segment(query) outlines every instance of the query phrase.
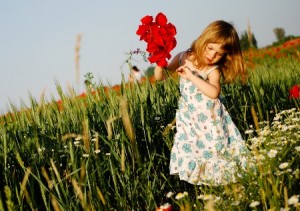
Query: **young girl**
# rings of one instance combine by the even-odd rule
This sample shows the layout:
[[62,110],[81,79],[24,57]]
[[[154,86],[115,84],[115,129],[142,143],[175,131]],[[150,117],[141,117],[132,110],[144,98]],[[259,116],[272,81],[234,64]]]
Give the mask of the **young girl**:
[[135,81],[139,83],[140,83],[142,79],[142,75],[141,72],[137,66],[133,66],[132,69],[132,70],[129,75],[129,81],[130,83],[134,83]]
[[[188,50],[177,54],[166,68],[170,72],[177,72],[180,77],[180,97],[176,114],[176,131],[174,143],[171,151],[170,174],[178,174],[180,179],[196,185],[204,184],[209,185],[222,185],[235,182],[236,178],[237,169],[241,167],[245,168],[246,164],[245,155],[248,151],[240,133],[236,126],[218,97],[221,90],[220,81],[227,82],[233,82],[238,76],[242,79],[245,79],[246,73],[243,64],[242,54],[239,43],[239,38],[235,29],[231,24],[221,20],[210,23],[200,36],[193,42]],[[167,75],[162,67],[157,66],[155,69],[155,76],[156,80],[163,80]]]

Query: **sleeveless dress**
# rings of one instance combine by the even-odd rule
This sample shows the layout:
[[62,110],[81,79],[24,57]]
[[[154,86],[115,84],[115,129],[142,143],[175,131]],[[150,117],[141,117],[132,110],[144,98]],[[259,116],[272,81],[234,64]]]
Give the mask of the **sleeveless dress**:
[[[192,184],[199,185],[203,184],[208,185],[224,185],[230,183],[235,182],[238,169],[246,167],[246,155],[249,151],[240,133],[220,99],[212,99],[205,95],[191,82],[181,77],[179,85],[181,95],[178,104],[178,108],[176,112],[176,132],[173,146],[171,150],[170,167],[170,175],[179,175],[180,180],[184,180]],[[216,66],[205,72],[199,72],[190,61],[186,60],[185,66],[189,67],[193,73],[204,80],[207,80],[208,75],[218,67]]]

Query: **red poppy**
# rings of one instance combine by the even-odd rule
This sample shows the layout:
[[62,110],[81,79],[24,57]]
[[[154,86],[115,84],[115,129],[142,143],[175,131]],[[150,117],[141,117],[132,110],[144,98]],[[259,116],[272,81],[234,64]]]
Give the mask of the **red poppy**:
[[300,96],[300,85],[294,85],[289,91],[289,99],[295,98],[299,98]]
[[57,106],[60,111],[63,110],[63,103],[61,99],[56,102],[57,104]]
[[144,40],[147,44],[146,51],[150,53],[148,59],[151,63],[155,63],[160,66],[164,67],[168,65],[167,59],[171,58],[170,52],[176,47],[177,42],[175,38],[176,33],[176,27],[171,23],[167,23],[167,17],[162,13],[158,13],[155,18],[155,19],[151,16],[147,15],[141,19],[142,24],[137,29],[136,34],[140,36],[140,40]]
[[79,96],[81,98],[85,98],[86,97],[86,93],[82,92]]
[[155,19],[155,20],[157,24],[158,25],[163,27],[167,25],[167,20],[166,16],[162,13],[158,13]]

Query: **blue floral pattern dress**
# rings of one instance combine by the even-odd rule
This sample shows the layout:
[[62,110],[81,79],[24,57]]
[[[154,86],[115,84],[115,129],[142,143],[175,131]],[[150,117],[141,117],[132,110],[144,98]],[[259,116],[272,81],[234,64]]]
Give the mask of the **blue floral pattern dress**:
[[[174,139],[174,143],[171,151],[170,170],[170,174],[174,174],[179,175],[180,180],[184,180],[192,184],[201,185],[201,184],[212,185],[224,185],[235,181],[237,173],[237,169],[246,167],[246,155],[248,151],[247,147],[240,133],[220,99],[212,99],[203,94],[192,82],[180,77],[180,90],[181,96],[178,105],[178,109],[176,113],[176,133]],[[205,72],[196,70],[192,63],[187,60],[185,65],[191,69],[193,73],[205,80],[210,72],[214,70],[217,66],[212,67],[210,70]]]

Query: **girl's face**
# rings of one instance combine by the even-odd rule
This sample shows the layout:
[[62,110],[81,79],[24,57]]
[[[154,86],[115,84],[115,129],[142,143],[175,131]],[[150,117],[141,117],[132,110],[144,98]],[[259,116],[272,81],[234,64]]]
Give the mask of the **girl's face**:
[[213,65],[220,61],[225,54],[225,52],[222,47],[222,44],[214,43],[208,43],[206,46],[204,53],[204,61],[206,65]]

